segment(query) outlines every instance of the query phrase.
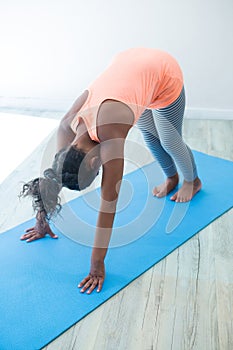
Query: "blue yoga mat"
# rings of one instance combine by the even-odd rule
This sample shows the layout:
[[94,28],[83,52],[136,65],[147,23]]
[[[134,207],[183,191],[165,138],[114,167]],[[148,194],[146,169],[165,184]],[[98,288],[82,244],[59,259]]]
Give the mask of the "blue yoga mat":
[[194,152],[200,175],[203,182],[203,190],[197,194],[189,204],[176,204],[169,200],[170,195],[163,199],[154,198],[151,194],[152,187],[161,178],[161,172],[155,162],[125,176],[120,196],[119,209],[114,225],[114,230],[110,248],[106,260],[107,274],[102,293],[80,294],[77,284],[88,272],[91,253],[90,243],[93,238],[95,224],[98,212],[99,194],[99,189],[66,204],[63,209],[62,216],[55,221],[52,228],[59,236],[59,240],[54,240],[48,237],[29,244],[18,240],[26,228],[33,226],[34,220],[26,222],[0,235],[0,260],[1,266],[0,293],[0,350],[34,350],[43,347],[116,293],[163,258],[233,206],[233,162],[206,155],[198,152]]

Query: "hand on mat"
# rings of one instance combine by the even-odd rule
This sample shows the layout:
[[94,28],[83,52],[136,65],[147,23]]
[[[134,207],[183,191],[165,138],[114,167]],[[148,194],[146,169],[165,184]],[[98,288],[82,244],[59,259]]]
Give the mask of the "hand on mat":
[[39,239],[44,238],[46,234],[48,234],[53,238],[58,238],[58,236],[53,233],[48,223],[44,220],[37,220],[36,224],[34,227],[27,229],[25,234],[21,236],[20,240],[26,240],[26,242],[30,242]]
[[82,280],[78,286],[80,288],[82,287],[81,291],[82,293],[86,291],[87,289],[87,294],[90,294],[96,288],[97,288],[97,292],[100,292],[102,288],[105,276],[105,268],[104,261],[97,261],[99,262],[94,262],[92,263],[90,272],[88,276]]

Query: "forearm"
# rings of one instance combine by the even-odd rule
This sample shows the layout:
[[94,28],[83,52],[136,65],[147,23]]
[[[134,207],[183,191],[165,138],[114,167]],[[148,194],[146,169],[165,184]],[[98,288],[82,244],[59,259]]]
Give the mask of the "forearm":
[[61,121],[57,132],[57,152],[61,149],[70,145],[74,139],[76,135],[71,128],[70,125],[73,119],[80,109],[84,103],[87,97],[87,91],[85,91],[82,95],[78,97],[69,110],[64,116]]
[[96,231],[94,243],[92,253],[92,261],[104,260],[107,253],[108,248],[111,237],[113,224],[115,215],[115,210],[110,211],[109,209],[109,212],[100,212],[98,218]]
[[101,260],[103,261],[106,255],[108,248],[112,232],[112,229],[116,211],[119,192],[122,178],[123,174],[124,162],[124,142],[122,138],[117,139],[112,139],[107,142],[104,142],[101,146],[101,157],[103,165],[103,171],[101,189],[101,201],[100,210],[98,218],[96,232],[93,249],[92,256],[92,261]]
[[57,152],[63,148],[67,147],[71,144],[74,139],[75,135],[71,128],[67,126],[65,126],[61,123],[58,128],[57,133]]

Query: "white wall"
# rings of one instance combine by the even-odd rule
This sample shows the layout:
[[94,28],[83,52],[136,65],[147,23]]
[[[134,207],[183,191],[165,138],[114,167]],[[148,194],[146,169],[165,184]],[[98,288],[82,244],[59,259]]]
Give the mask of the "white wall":
[[0,96],[11,97],[27,97],[52,98],[55,106],[57,100],[66,99],[73,100],[108,63],[114,53],[126,48],[136,46],[156,47],[167,50],[176,57],[182,66],[186,83],[187,97],[187,103],[190,108],[233,110],[233,0],[227,0],[114,0],[41,0],[37,1],[29,0],[0,0]]

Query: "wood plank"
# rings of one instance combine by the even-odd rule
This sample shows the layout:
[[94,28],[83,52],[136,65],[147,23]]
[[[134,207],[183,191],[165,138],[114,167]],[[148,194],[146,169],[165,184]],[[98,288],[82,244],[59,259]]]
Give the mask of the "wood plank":
[[[231,210],[203,230],[124,289],[44,348],[44,350],[98,349],[109,350],[147,350],[151,349],[158,350],[170,349],[177,350],[197,350],[201,349],[210,350],[233,350],[233,242],[232,238],[233,210]],[[43,155],[45,144],[38,147],[37,152],[18,168],[0,187],[1,194],[5,201],[0,203],[0,231],[4,230],[26,220],[34,215],[29,201],[20,203],[17,199],[17,195],[21,187],[20,181],[28,176],[33,177],[37,175],[41,165],[40,160]],[[186,120],[184,126],[184,138],[192,148],[214,155],[233,160],[233,121]],[[35,163],[35,154],[37,159]]]

